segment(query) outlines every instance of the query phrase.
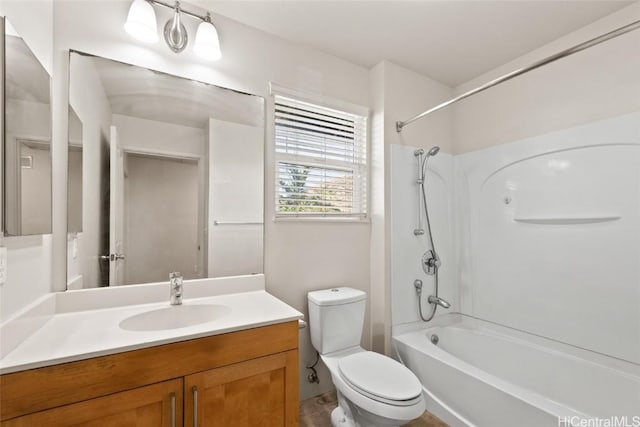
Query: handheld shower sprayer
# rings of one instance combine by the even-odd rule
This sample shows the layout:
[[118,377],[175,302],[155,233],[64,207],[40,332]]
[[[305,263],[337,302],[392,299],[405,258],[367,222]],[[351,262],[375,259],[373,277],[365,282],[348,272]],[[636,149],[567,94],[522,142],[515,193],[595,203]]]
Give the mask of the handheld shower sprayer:
[[[446,309],[450,307],[449,303],[443,299],[438,297],[439,269],[441,265],[441,261],[437,253],[434,243],[431,228],[425,189],[426,183],[426,170],[428,159],[438,154],[440,150],[440,146],[434,146],[425,153],[424,149],[418,149],[414,151],[414,156],[418,157],[419,167],[419,175],[416,181],[420,186],[430,246],[430,248],[422,255],[421,264],[424,272],[428,275],[433,275],[435,280],[434,295],[428,296],[428,301],[432,306],[431,312],[426,318],[422,312],[422,281],[416,280],[414,283],[418,300],[420,316],[423,321],[430,321],[434,316],[439,305]],[[424,230],[420,229],[414,230],[414,235],[418,236],[424,234]]]
[[434,146],[427,152],[427,156],[430,157],[435,156],[440,151],[440,147],[438,146]]

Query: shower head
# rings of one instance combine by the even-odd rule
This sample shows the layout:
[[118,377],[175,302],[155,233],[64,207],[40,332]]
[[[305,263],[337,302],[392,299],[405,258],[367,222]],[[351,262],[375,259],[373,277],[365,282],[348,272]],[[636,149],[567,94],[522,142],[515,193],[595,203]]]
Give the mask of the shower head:
[[440,147],[438,146],[433,146],[427,153],[428,158],[429,157],[434,156],[440,151]]

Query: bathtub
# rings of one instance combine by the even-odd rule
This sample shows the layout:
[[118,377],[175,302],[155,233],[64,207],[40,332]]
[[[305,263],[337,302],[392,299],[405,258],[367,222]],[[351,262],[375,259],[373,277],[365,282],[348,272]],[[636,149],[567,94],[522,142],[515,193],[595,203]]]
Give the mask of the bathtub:
[[[428,410],[452,426],[505,427],[528,427],[594,425],[640,426],[640,365],[623,361],[459,314],[446,314],[429,323],[406,325],[394,328],[393,341],[397,358],[417,375],[423,385]],[[578,423],[613,421],[615,416],[622,424],[582,424]],[[431,339],[436,334],[439,341],[435,345]]]

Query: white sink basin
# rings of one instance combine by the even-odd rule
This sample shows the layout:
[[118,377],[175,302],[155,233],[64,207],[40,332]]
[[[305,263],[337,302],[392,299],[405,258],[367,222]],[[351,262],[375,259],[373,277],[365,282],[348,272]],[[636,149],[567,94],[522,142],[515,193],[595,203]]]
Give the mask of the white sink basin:
[[231,312],[231,308],[227,306],[211,304],[195,304],[193,305],[177,305],[145,312],[131,316],[121,321],[119,325],[121,329],[132,331],[151,331],[177,329],[209,322],[219,319],[226,316]]

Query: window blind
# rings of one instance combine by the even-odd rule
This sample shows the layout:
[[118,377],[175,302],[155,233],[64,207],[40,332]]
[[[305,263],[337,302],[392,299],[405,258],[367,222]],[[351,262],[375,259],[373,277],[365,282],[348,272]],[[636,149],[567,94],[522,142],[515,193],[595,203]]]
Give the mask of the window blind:
[[367,218],[367,176],[366,117],[336,110],[281,96],[275,95],[275,116],[276,200],[275,207],[276,217],[342,217]]

